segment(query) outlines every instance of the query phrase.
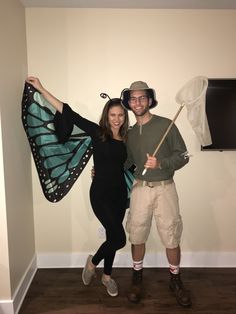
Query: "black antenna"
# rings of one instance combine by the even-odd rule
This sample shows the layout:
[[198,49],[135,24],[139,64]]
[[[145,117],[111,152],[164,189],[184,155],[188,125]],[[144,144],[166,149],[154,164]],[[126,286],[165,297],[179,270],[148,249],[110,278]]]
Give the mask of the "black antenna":
[[104,99],[107,98],[109,98],[110,101],[111,99],[108,94],[105,93],[101,93],[100,96],[101,97]]
[[129,89],[125,88],[121,91],[120,98],[121,100],[123,97],[124,90],[125,91]]

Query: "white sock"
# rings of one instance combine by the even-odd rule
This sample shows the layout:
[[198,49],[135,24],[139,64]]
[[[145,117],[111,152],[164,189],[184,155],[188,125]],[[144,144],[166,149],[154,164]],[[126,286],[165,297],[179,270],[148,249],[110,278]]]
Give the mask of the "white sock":
[[143,260],[139,261],[133,261],[133,269],[137,271],[142,269],[143,267]]
[[175,274],[179,274],[180,268],[180,267],[178,264],[177,266],[169,264],[169,268],[171,273],[177,275]]

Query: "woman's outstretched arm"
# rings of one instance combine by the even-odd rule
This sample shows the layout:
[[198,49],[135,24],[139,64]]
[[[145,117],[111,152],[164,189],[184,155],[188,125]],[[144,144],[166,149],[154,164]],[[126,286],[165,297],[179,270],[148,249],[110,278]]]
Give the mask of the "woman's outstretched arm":
[[35,77],[31,76],[29,76],[26,80],[26,82],[30,84],[41,93],[44,98],[58,111],[61,113],[62,113],[63,109],[63,103],[45,89],[42,85],[39,79]]

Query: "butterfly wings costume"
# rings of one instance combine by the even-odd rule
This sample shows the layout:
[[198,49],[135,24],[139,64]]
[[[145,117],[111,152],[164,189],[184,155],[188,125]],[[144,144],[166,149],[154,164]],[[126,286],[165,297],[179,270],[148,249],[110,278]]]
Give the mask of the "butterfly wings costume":
[[[63,107],[63,114],[61,114],[54,109],[32,85],[25,83],[25,85],[22,102],[22,122],[29,142],[43,192],[47,200],[51,202],[58,202],[67,194],[87,164],[92,154],[95,153],[94,158],[100,158],[93,146],[98,144],[98,138],[96,135],[100,126],[83,118],[79,115],[72,111],[70,107],[65,103]],[[116,171],[117,163],[116,159],[120,148],[115,149],[114,153],[108,164],[107,173],[100,173],[99,168],[97,169],[94,181],[101,180],[106,180],[107,192],[116,182],[116,173],[112,170]],[[133,181],[133,175],[131,170],[125,170],[124,173],[128,198]],[[113,151],[113,147],[117,147],[118,141],[114,140],[110,144],[112,148],[107,149]],[[81,123],[84,126],[82,131]]]

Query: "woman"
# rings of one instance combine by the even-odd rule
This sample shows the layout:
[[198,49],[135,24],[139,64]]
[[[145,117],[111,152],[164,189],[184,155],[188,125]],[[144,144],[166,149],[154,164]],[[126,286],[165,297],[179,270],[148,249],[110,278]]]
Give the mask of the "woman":
[[42,95],[57,111],[55,118],[55,128],[61,141],[65,140],[65,136],[70,136],[71,127],[67,127],[68,122],[76,125],[87,133],[91,137],[93,146],[93,154],[95,175],[90,188],[90,199],[93,210],[95,214],[105,229],[106,233],[106,240],[99,248],[94,256],[89,255],[85,266],[82,273],[82,280],[85,285],[89,285],[95,275],[96,266],[104,259],[104,269],[102,277],[102,283],[106,286],[108,294],[112,296],[118,295],[118,288],[116,282],[111,277],[113,261],[117,250],[125,246],[126,242],[126,237],[122,222],[125,214],[127,198],[127,188],[124,176],[124,163],[127,157],[125,144],[128,127],[128,115],[127,111],[121,104],[120,99],[116,98],[109,100],[104,107],[100,121],[98,125],[82,117],[71,109],[68,105],[57,99],[44,88],[38,78],[32,77],[28,77],[26,81],[35,87]]

